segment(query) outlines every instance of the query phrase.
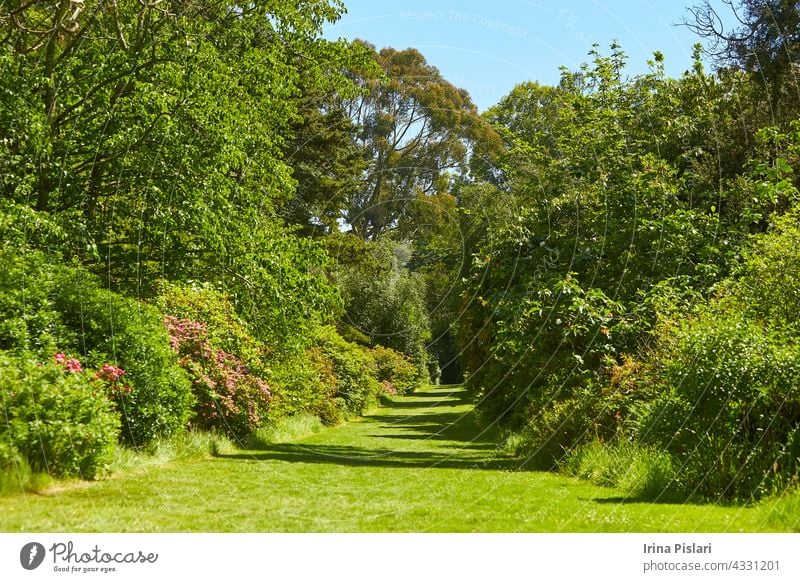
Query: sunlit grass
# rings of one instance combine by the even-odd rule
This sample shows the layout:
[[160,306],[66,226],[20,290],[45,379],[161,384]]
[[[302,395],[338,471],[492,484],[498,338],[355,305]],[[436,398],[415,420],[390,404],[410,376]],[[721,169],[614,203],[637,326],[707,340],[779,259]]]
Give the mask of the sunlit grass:
[[[306,420],[265,437],[253,451],[218,446],[215,456],[166,455],[158,463],[119,462],[120,471],[110,478],[81,487],[68,486],[40,494],[22,494],[0,499],[0,527],[4,531],[62,531],[159,532],[192,531],[288,532],[293,531],[332,532],[500,532],[696,532],[785,531],[797,528],[796,497],[770,506],[742,507],[634,502],[620,491],[555,474],[519,470],[519,462],[498,452],[493,435],[480,435],[466,394],[461,388],[437,387],[406,397],[396,397],[366,417],[335,428],[312,426]],[[284,437],[310,430],[319,432],[288,442]]]

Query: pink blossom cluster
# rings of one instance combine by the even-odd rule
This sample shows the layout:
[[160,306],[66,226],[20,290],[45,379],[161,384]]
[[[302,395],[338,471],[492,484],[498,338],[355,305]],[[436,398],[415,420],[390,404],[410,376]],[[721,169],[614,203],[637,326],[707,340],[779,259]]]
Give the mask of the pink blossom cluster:
[[95,373],[94,378],[105,382],[109,384],[111,389],[112,393],[123,394],[129,394],[132,390],[131,386],[119,381],[121,377],[125,374],[125,369],[106,363]]
[[79,373],[83,371],[81,364],[78,359],[72,358],[67,358],[66,354],[60,353],[55,353],[54,358],[55,362],[61,365],[68,371],[72,373]]
[[[105,362],[101,367],[92,377],[93,380],[103,381],[109,384],[113,393],[126,394],[130,393],[133,389],[128,385],[118,381],[125,373],[124,369]],[[75,358],[69,358],[63,353],[59,353],[54,354],[54,361],[65,369],[65,371],[72,373],[82,373],[84,370],[79,360]]]
[[107,363],[105,363],[95,375],[96,378],[108,381],[109,382],[115,382],[126,373],[123,369]]
[[163,320],[170,335],[170,346],[180,356],[179,363],[190,375],[197,400],[196,410],[198,423],[207,428],[221,428],[236,435],[245,434],[256,428],[263,422],[271,397],[269,386],[235,355],[212,346],[205,323],[168,316]]
[[206,340],[208,333],[205,323],[171,316],[165,316],[164,322],[170,336],[170,345],[173,351],[183,355],[193,352],[200,352],[202,356],[207,358],[212,357],[212,349]]

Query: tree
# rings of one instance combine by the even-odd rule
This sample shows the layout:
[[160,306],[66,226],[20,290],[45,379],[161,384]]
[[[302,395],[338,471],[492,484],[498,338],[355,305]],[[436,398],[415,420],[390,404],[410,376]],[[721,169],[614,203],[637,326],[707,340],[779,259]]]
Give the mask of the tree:
[[[790,99],[794,111],[799,100],[798,92],[800,86],[796,68],[800,51],[800,2],[792,0],[721,0],[729,14],[724,14],[705,0],[701,4],[691,8],[687,25],[702,37],[710,41],[709,52],[716,58],[718,65],[738,68],[752,74],[768,87],[768,94],[772,108],[777,109],[786,99]],[[728,20],[733,22],[732,28],[725,27]]]
[[366,241],[350,233],[335,233],[323,239],[326,247],[334,262],[331,271],[343,298],[343,313],[340,319],[347,331],[346,336],[351,335],[365,337],[370,345],[380,344],[408,355],[416,365],[420,377],[427,377],[428,354],[427,345],[430,338],[430,324],[426,302],[425,278],[408,268],[412,253],[411,245],[396,242],[385,236],[377,241]]
[[152,2],[132,0],[12,1],[0,7],[0,190],[4,210],[26,217],[25,244],[38,240],[35,231],[43,223],[60,238],[57,250],[65,260],[76,259],[105,276],[109,286],[138,296],[152,293],[156,279],[205,282],[232,292],[239,310],[282,344],[301,335],[304,328],[330,315],[336,301],[335,292],[324,280],[325,256],[318,247],[286,231],[275,209],[294,195],[295,181],[284,157],[288,137],[300,121],[301,93],[349,95],[354,86],[343,74],[353,53],[350,43],[321,40],[322,23],[339,18],[341,3],[325,0],[296,3],[261,0],[242,5],[206,0]]
[[403,219],[409,202],[421,192],[427,195],[448,190],[454,177],[466,173],[474,143],[491,135],[491,130],[481,120],[466,91],[456,88],[444,79],[437,69],[427,63],[421,53],[415,49],[398,50],[386,47],[373,55],[386,76],[357,75],[357,80],[365,89],[364,94],[347,103],[348,110],[357,127],[357,142],[369,164],[357,191],[349,197],[343,217],[359,237],[373,240],[395,227]]

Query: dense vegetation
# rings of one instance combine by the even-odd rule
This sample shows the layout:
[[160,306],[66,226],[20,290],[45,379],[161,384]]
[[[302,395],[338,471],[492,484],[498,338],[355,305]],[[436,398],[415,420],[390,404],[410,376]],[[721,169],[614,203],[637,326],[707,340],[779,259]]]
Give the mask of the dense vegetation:
[[752,498],[785,491],[800,479],[800,209],[800,93],[792,57],[798,54],[799,4],[775,0],[745,0],[737,6],[741,30],[722,36],[709,5],[696,6],[688,17],[717,59],[709,72],[697,46],[694,67],[677,80],[663,74],[664,56],[654,53],[649,74],[629,77],[622,47],[594,51],[578,71],[563,70],[557,87],[524,82],[483,115],[416,50],[377,49],[366,42],[326,41],[320,31],[345,9],[338,1],[225,3],[185,0],[167,3],[7,1],[0,10],[0,346],[0,469],[92,478],[106,471],[114,446],[141,448],[187,430],[216,432],[244,444],[283,418],[315,416],[330,425],[361,413],[382,395],[410,392],[425,381],[465,382],[476,398],[482,425],[503,428],[505,448],[537,467],[565,471],[645,497]]
[[461,185],[464,230],[473,235],[458,333],[469,384],[478,392],[483,416],[512,430],[506,445],[541,468],[559,467],[605,484],[625,484],[632,495],[747,499],[781,491],[797,482],[800,440],[798,313],[798,133],[795,79],[784,74],[779,92],[764,92],[764,71],[729,60],[713,75],[699,62],[678,80],[664,77],[662,55],[655,54],[649,75],[625,77],[625,57],[618,45],[607,56],[594,52],[592,62],[576,72],[565,71],[557,88],[523,83],[486,114],[507,144],[484,182]]
[[[428,357],[419,339],[393,341],[405,355],[362,334],[357,344],[343,339],[331,325],[342,318],[344,306],[326,247],[286,221],[295,196],[315,187],[310,178],[300,187],[304,167],[321,167],[328,154],[325,147],[291,150],[311,123],[324,124],[323,103],[357,96],[361,92],[350,71],[376,76],[378,68],[363,45],[321,40],[321,25],[339,17],[341,5],[316,0],[295,7],[283,2],[253,2],[246,7],[194,0],[168,4],[132,2],[10,2],[0,9],[0,233],[0,397],[4,417],[0,427],[0,466],[16,474],[30,470],[94,479],[106,469],[115,443],[140,448],[188,429],[214,431],[241,440],[287,416],[311,413],[332,424],[369,406],[380,394],[411,390],[423,380]],[[330,184],[318,176],[317,195]]]

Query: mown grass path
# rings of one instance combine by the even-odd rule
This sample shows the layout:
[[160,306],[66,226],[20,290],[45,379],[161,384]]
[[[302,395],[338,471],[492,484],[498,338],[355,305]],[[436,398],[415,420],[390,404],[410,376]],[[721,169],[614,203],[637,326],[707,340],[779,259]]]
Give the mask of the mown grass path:
[[82,486],[69,487],[44,494],[29,494],[0,498],[0,529],[5,532],[36,531],[178,532],[189,531],[222,532],[377,532],[610,532],[707,532],[770,531],[759,508],[640,503],[622,499],[618,492],[554,474],[518,470],[519,462],[498,456],[491,439],[481,437],[464,390],[457,387],[432,387],[411,396],[400,397],[361,419],[288,444],[275,444],[264,450],[242,451],[202,460],[172,462]]

